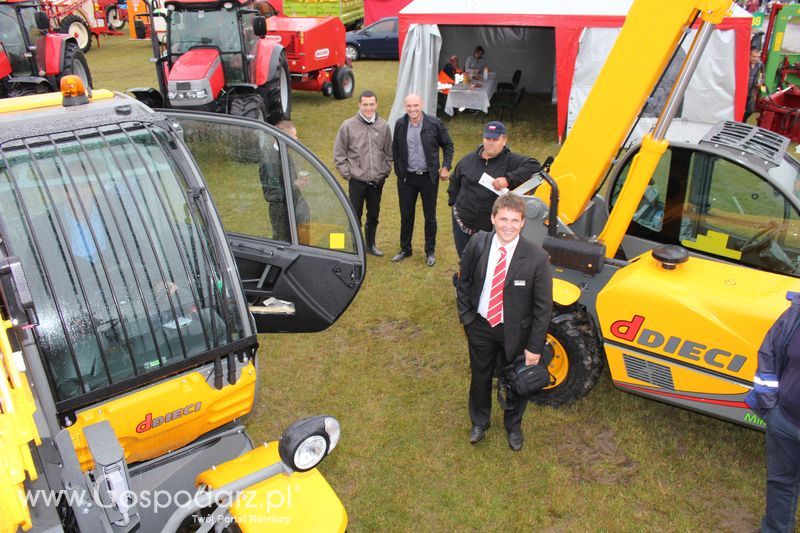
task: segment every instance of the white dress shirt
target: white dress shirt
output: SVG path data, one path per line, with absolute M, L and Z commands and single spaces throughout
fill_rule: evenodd
M 502 246 L 506 249 L 506 274 L 507 274 L 514 252 L 519 241 L 519 236 L 506 245 L 501 245 L 496 234 L 492 238 L 487 265 L 487 269 L 484 283 L 479 300 L 477 311 L 483 318 L 487 318 L 490 296 L 495 269 L 498 261 L 501 255 L 498 249 Z M 501 324 L 504 320 L 504 316 L 501 314 Z

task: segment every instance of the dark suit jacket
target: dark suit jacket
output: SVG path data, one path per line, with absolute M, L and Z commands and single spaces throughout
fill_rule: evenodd
M 542 354 L 552 312 L 552 274 L 548 254 L 538 245 L 521 236 L 507 270 L 503 294 L 505 351 L 507 361 L 511 362 L 527 349 L 533 353 Z M 466 326 L 475 320 L 480 297 L 486 276 L 488 259 L 493 234 L 481 231 L 472 236 L 461 259 L 461 270 L 457 291 L 457 300 L 461 324 Z
M 438 180 L 439 164 L 439 147 L 443 153 L 443 159 L 441 167 L 451 169 L 454 153 L 454 144 L 446 128 L 438 118 L 423 113 L 423 120 L 420 136 L 428 172 L 432 181 Z M 407 135 L 409 118 L 406 114 L 395 122 L 392 148 L 395 174 L 401 182 L 406 178 L 408 167 L 408 154 Z

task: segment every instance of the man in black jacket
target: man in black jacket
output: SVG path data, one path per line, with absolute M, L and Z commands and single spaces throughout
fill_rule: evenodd
M 406 114 L 395 123 L 392 148 L 395 173 L 398 179 L 398 192 L 401 220 L 400 251 L 391 259 L 396 262 L 412 255 L 412 240 L 417 198 L 421 194 L 425 221 L 425 244 L 426 264 L 431 267 L 435 264 L 435 252 L 437 227 L 436 214 L 439 180 L 447 181 L 454 153 L 454 145 L 446 128 L 438 118 L 426 114 L 422 111 L 423 103 L 421 97 L 415 94 L 409 94 L 405 100 Z M 439 148 L 443 151 L 443 161 L 440 169 L 439 163 Z
M 460 321 L 464 327 L 468 340 L 471 374 L 469 397 L 469 413 L 472 424 L 469 441 L 474 444 L 481 440 L 489 426 L 492 402 L 492 379 L 497 357 L 506 366 L 524 353 L 526 365 L 549 363 L 541 360 L 552 311 L 552 275 L 548 254 L 539 246 L 520 235 L 525 219 L 525 203 L 520 197 L 511 193 L 500 196 L 494 203 L 490 217 L 495 231 L 488 233 L 480 231 L 473 236 L 464 250 L 457 289 L 457 301 Z M 509 398 L 509 409 L 504 412 L 504 423 L 511 449 L 518 452 L 524 444 L 521 423 L 528 398 Z
M 490 218 L 493 204 L 498 195 L 506 189 L 513 189 L 529 179 L 532 175 L 540 170 L 540 164 L 535 159 L 511 152 L 507 145 L 507 131 L 502 122 L 493 121 L 485 124 L 482 145 L 475 151 L 461 159 L 450 178 L 450 184 L 448 188 L 448 203 L 453 209 L 453 232 L 456 249 L 460 258 L 471 235 L 480 230 L 492 231 L 492 224 Z

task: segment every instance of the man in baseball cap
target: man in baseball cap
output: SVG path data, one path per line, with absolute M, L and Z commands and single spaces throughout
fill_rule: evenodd
M 478 148 L 461 159 L 451 174 L 448 190 L 448 203 L 453 209 L 453 232 L 456 249 L 460 258 L 471 236 L 479 230 L 492 231 L 491 212 L 496 197 L 507 189 L 513 189 L 529 179 L 540 169 L 540 164 L 535 159 L 522 155 L 513 153 L 507 146 L 508 134 L 505 125 L 498 121 L 490 121 L 483 127 L 483 142 Z M 480 179 L 486 173 L 491 180 L 491 188 L 480 183 Z

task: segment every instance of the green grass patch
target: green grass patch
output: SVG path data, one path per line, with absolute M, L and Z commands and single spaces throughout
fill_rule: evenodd
M 589 396 L 574 406 L 558 410 L 530 407 L 524 419 L 525 448 L 516 454 L 508 450 L 499 410 L 495 409 L 487 438 L 474 447 L 467 442 L 469 423 L 466 406 L 469 374 L 466 340 L 457 318 L 451 276 L 457 267 L 445 190 L 439 188 L 437 265 L 432 269 L 424 266 L 422 213 L 419 206 L 413 241 L 414 256 L 396 265 L 388 258 L 399 249 L 399 214 L 396 188 L 392 177 L 384 190 L 378 241 L 388 257 L 369 259 L 365 284 L 347 313 L 328 331 L 317 334 L 261 336 L 259 399 L 246 424 L 255 442 L 276 439 L 284 428 L 300 417 L 321 413 L 336 415 L 342 423 L 342 442 L 320 468 L 349 510 L 350 531 L 453 531 L 476 530 L 517 531 L 751 531 L 757 529 L 763 508 L 764 468 L 764 434 L 614 390 L 606 374 Z M 154 66 L 148 62 L 149 44 L 107 37 L 87 55 L 96 86 L 117 89 L 155 84 Z M 357 111 L 356 99 L 339 101 L 314 93 L 294 92 L 293 113 L 300 139 L 332 169 L 332 147 L 339 124 Z M 548 96 L 533 95 L 525 99 L 514 124 L 508 123 L 511 149 L 542 159 L 557 153 L 555 109 Z M 368 87 L 378 94 L 380 115 L 387 116 L 394 98 L 397 62 L 362 61 L 355 63 L 356 93 Z M 479 144 L 485 116 L 463 114 L 444 121 L 455 140 L 457 160 Z

